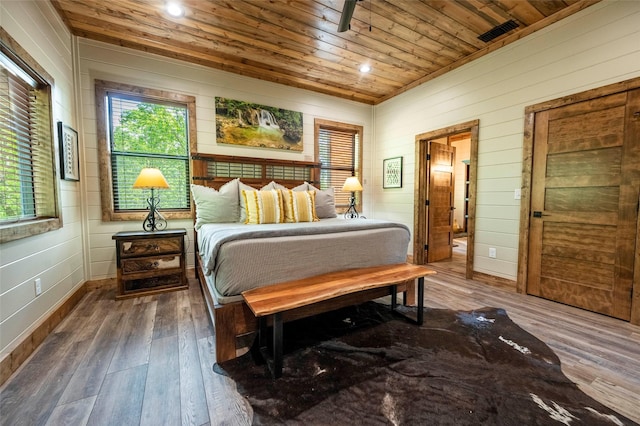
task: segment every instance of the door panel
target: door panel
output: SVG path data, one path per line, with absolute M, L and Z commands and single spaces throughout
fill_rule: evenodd
M 451 258 L 453 245 L 453 202 L 455 148 L 434 142 L 429 142 L 429 151 L 430 155 L 429 166 L 429 192 L 428 197 L 429 201 L 428 214 L 428 239 L 427 262 L 433 262 Z
M 640 90 L 612 95 L 536 113 L 535 121 L 531 205 L 532 213 L 529 244 L 529 270 L 527 284 L 528 293 L 626 320 L 630 320 L 636 233 L 637 229 L 640 155 L 637 120 L 633 121 L 633 112 L 640 110 Z

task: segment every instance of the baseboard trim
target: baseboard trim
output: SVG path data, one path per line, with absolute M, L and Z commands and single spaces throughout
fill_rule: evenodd
M 116 278 L 105 278 L 107 279 L 92 280 L 86 281 L 87 291 L 103 289 L 109 290 L 110 289 L 115 289 L 117 281 Z
M 501 288 L 515 291 L 517 282 L 512 280 L 479 272 L 473 271 L 473 280 L 485 283 L 486 284 Z
M 27 336 L 5 356 L 0 361 L 0 386 L 25 362 L 44 340 L 71 311 L 84 296 L 87 292 L 87 283 L 84 283 L 55 310 L 45 319 Z

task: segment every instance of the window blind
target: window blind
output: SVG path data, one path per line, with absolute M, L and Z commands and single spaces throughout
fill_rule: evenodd
M 329 127 L 320 127 L 318 134 L 318 150 L 321 163 L 320 180 L 321 189 L 332 187 L 336 188 L 335 197 L 336 207 L 344 207 L 349 205 L 349 201 L 350 193 L 341 191 L 342 186 L 347 178 L 357 174 L 359 165 L 357 164 L 359 145 L 359 135 L 357 131 L 353 130 L 341 129 Z
M 186 106 L 160 102 L 145 98 L 118 93 L 108 93 L 108 105 L 113 199 L 115 211 L 143 210 L 147 208 L 147 199 L 150 194 L 149 190 L 134 189 L 133 184 L 143 167 L 152 167 L 160 169 L 169 185 L 169 189 L 157 190 L 155 195 L 161 198 L 160 209 L 186 210 L 190 207 L 189 168 L 188 114 Z
M 53 160 L 53 144 L 50 108 L 50 90 L 48 85 L 43 82 L 38 82 L 7 56 L 1 53 L 2 57 L 0 61 L 0 159 L 0 223 L 9 223 L 37 219 L 56 217 L 57 211 L 55 196 L 55 172 Z

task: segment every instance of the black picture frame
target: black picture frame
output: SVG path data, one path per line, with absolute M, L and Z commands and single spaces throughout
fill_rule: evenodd
M 383 160 L 383 188 L 402 188 L 402 179 L 403 157 L 395 157 Z
M 80 181 L 79 166 L 78 139 L 78 133 L 72 128 L 58 121 L 58 134 L 60 158 L 60 169 L 61 179 L 72 181 Z

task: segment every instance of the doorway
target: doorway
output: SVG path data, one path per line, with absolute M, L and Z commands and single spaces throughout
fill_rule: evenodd
M 469 279 L 473 277 L 473 247 L 475 224 L 475 199 L 479 119 L 416 136 L 416 149 L 414 237 L 414 262 L 418 264 L 432 263 L 438 260 L 454 261 L 464 255 L 464 276 Z

